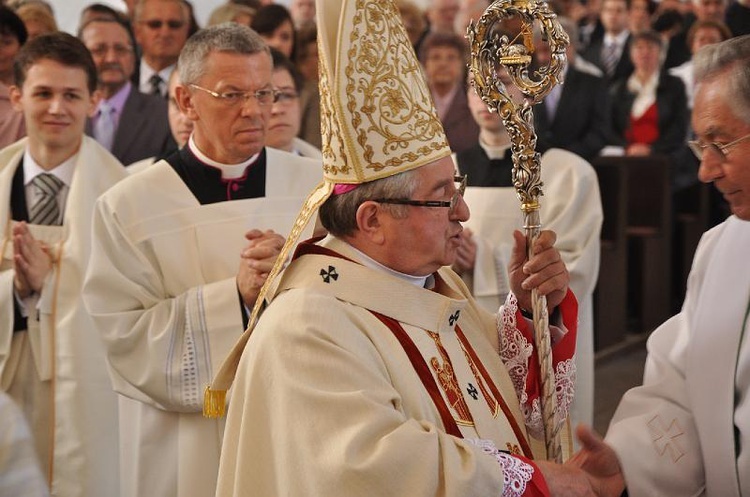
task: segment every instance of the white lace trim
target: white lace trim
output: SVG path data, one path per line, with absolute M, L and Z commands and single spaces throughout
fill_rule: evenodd
M 515 295 L 509 293 L 497 317 L 497 325 L 499 340 L 499 355 L 506 367 L 520 402 L 522 411 L 529 434 L 535 438 L 542 439 L 544 432 L 540 401 L 537 397 L 530 402 L 525 389 L 529 360 L 533 351 L 533 345 L 529 343 L 517 327 L 516 316 L 518 305 Z M 558 363 L 555 370 L 555 383 L 557 406 L 557 420 L 558 428 L 568 416 L 569 409 L 573 399 L 576 374 L 575 360 L 572 358 Z M 565 333 L 556 327 L 551 326 L 551 334 L 561 335 Z
M 494 457 L 501 467 L 503 474 L 503 482 L 502 497 L 518 497 L 522 496 L 526 489 L 527 484 L 532 479 L 534 471 L 534 467 L 520 459 L 501 451 L 497 448 L 492 440 L 482 439 L 464 439 L 469 443 L 479 448 L 485 453 Z
M 558 429 L 568 416 L 570 406 L 574 397 L 576 370 L 573 359 L 569 359 L 558 363 L 556 367 L 555 376 L 555 381 L 557 408 L 557 423 Z M 528 431 L 534 437 L 540 439 L 544 439 L 543 422 L 540 399 L 536 398 L 531 403 L 531 408 L 526 404 L 522 405 L 522 410 L 525 418 Z

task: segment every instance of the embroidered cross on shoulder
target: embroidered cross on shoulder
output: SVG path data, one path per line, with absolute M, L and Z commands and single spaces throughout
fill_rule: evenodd
M 328 266 L 328 270 L 322 268 L 319 273 L 325 283 L 330 284 L 332 278 L 335 282 L 338 278 L 338 274 L 334 266 Z
M 457 322 L 460 316 L 460 310 L 457 310 L 455 313 L 449 316 L 449 325 L 452 326 Z

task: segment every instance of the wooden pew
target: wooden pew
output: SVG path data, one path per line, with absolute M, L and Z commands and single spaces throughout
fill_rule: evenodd
M 597 352 L 621 343 L 625 338 L 627 319 L 627 240 L 626 235 L 628 176 L 624 168 L 620 167 L 619 163 L 608 161 L 598 161 L 593 164 L 597 173 L 602 202 L 603 216 L 600 248 L 601 252 L 599 276 L 594 295 L 594 347 Z
M 672 232 L 670 178 L 670 164 L 666 157 L 652 156 L 648 157 L 611 157 L 599 158 L 594 161 L 594 167 L 599 171 L 609 167 L 622 169 L 621 174 L 628 178 L 618 188 L 619 195 L 624 195 L 626 202 L 625 234 L 627 239 L 627 254 L 626 273 L 628 306 L 637 319 L 634 332 L 650 332 L 671 314 L 671 254 Z M 600 281 L 611 277 L 603 265 L 600 271 Z M 602 189 L 603 203 L 608 194 Z M 625 287 L 626 281 L 620 280 Z M 610 318 L 602 316 L 608 322 Z

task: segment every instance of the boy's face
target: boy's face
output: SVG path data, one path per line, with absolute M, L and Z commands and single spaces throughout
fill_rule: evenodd
M 96 107 L 96 99 L 89 91 L 86 72 L 82 68 L 67 66 L 49 59 L 41 59 L 28 68 L 23 86 L 11 88 L 11 99 L 15 109 L 23 112 L 31 147 L 37 146 L 51 150 L 70 149 L 74 151 L 79 145 L 83 135 L 86 118 L 93 113 Z

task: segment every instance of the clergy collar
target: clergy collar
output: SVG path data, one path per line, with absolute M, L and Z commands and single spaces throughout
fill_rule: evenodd
M 200 151 L 195 143 L 193 134 L 191 134 L 188 142 L 188 146 L 190 150 L 196 157 L 199 161 L 209 166 L 219 169 L 221 172 L 222 179 L 228 179 L 226 180 L 237 179 L 243 177 L 248 166 L 252 165 L 259 157 L 260 153 L 257 153 L 246 160 L 238 164 L 224 164 L 210 158 Z
M 511 144 L 509 136 L 507 143 L 500 145 L 490 145 L 485 143 L 482 138 L 480 133 L 479 143 L 481 147 L 485 152 L 490 160 L 497 159 L 504 159 L 507 152 L 511 147 Z
M 76 160 L 79 152 L 77 152 L 69 158 L 51 170 L 45 170 L 33 159 L 27 147 L 24 153 L 23 163 L 24 177 L 24 185 L 29 185 L 34 178 L 40 174 L 46 173 L 54 175 L 63 182 L 66 186 L 70 187 L 75 169 Z
M 359 262 L 365 266 L 370 268 L 393 276 L 417 287 L 426 288 L 431 289 L 435 284 L 434 275 L 422 276 L 416 276 L 403 273 L 394 270 L 373 259 L 344 240 L 340 238 L 336 238 L 347 245 L 354 253 Z

